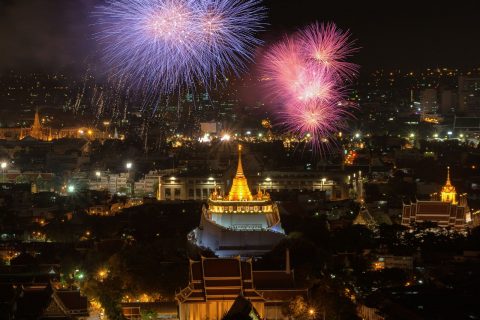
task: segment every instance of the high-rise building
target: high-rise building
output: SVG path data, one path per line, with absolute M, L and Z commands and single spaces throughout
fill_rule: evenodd
M 458 103 L 458 97 L 457 93 L 452 90 L 447 89 L 443 89 L 440 93 L 440 113 L 443 114 L 447 114 L 452 113 L 457 109 Z
M 458 92 L 459 100 L 459 110 L 469 115 L 480 116 L 480 77 L 466 76 L 459 76 L 459 83 L 458 87 L 459 93 Z
M 432 88 L 427 88 L 429 89 L 425 89 L 420 92 L 420 105 L 422 114 L 433 114 L 437 112 L 438 108 L 438 103 L 437 90 Z

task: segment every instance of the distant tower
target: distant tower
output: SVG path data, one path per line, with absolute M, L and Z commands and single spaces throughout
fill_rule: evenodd
M 450 177 L 450 169 L 451 168 L 447 167 L 447 178 L 446 183 L 443 187 L 441 191 L 441 201 L 444 202 L 450 202 L 453 204 L 457 204 L 457 195 L 455 187 L 451 184 Z
M 33 125 L 31 129 L 30 136 L 36 139 L 41 140 L 43 139 L 42 127 L 40 121 L 38 109 L 37 107 L 35 114 L 34 121 Z

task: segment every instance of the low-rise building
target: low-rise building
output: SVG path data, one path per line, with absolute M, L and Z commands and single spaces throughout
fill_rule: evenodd
M 298 296 L 306 298 L 309 290 L 295 287 L 294 272 L 290 269 L 287 257 L 287 268 L 283 270 L 255 271 L 252 266 L 252 260 L 242 260 L 238 257 L 234 258 L 208 258 L 202 257 L 200 261 L 190 261 L 189 285 L 176 294 L 179 310 L 179 320 L 221 319 L 230 309 L 239 295 L 250 301 L 253 307 L 257 311 L 261 318 L 266 320 L 275 319 L 289 319 L 283 313 L 285 304 Z

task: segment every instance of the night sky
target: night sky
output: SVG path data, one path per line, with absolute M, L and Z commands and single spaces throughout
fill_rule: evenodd
M 342 29 L 350 29 L 362 50 L 354 58 L 364 69 L 387 68 L 400 68 L 415 69 L 440 66 L 459 67 L 480 66 L 480 24 L 478 20 L 480 9 L 480 1 L 463 1 L 449 2 L 447 6 L 438 1 L 385 1 L 381 2 L 363 1 L 277 0 L 267 0 L 266 4 L 269 9 L 269 25 L 262 37 L 268 42 L 300 26 L 316 21 L 335 21 Z M 0 69 L 37 68 L 56 70 L 74 65 L 83 65 L 95 50 L 91 36 L 92 30 L 89 12 L 98 0 L 0 0 Z

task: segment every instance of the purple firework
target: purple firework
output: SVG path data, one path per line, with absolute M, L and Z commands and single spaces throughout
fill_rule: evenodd
M 238 75 L 246 67 L 245 63 L 252 59 L 253 49 L 262 42 L 254 35 L 264 27 L 265 9 L 261 4 L 261 0 L 107 0 L 106 4 L 98 7 L 94 13 L 99 31 L 95 36 L 103 47 L 102 51 L 105 61 L 115 73 L 126 76 L 135 84 L 146 85 L 160 93 L 169 93 L 182 87 L 193 87 L 198 83 L 208 86 L 212 82 L 225 78 L 227 73 L 232 72 Z

